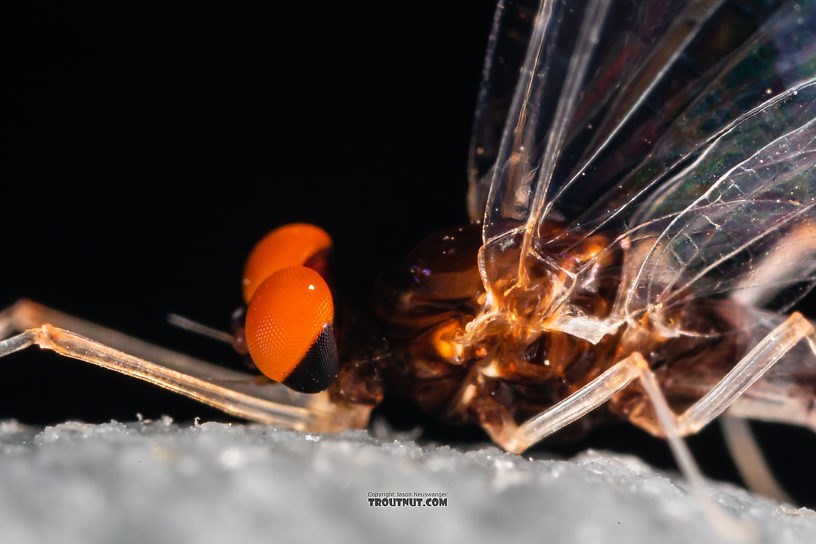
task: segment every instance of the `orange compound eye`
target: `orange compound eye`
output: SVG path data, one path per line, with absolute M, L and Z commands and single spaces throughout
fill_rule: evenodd
M 297 391 L 313 393 L 326 389 L 336 378 L 339 366 L 333 323 L 334 308 L 331 294 L 327 284 L 315 270 L 300 266 L 283 268 L 270 276 L 256 289 L 247 309 L 245 327 L 247 345 L 251 358 L 260 371 L 270 379 L 280 382 Z
M 255 291 L 261 283 L 273 273 L 285 267 L 304 265 L 308 261 L 317 255 L 327 251 L 331 248 L 332 242 L 330 236 L 323 230 L 313 225 L 302 223 L 295 223 L 280 227 L 272 231 L 259 241 L 249 255 L 244 271 L 242 284 L 245 303 L 249 303 Z

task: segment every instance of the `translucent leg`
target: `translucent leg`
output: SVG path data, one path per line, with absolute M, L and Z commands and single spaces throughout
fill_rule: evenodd
M 754 541 L 757 536 L 756 527 L 740 522 L 730 517 L 713 502 L 706 491 L 706 482 L 680 434 L 675 416 L 669 407 L 654 374 L 641 354 L 636 352 L 613 366 L 600 376 L 553 407 L 527 421 L 515 429 L 501 445 L 510 451 L 519 453 L 536 442 L 585 415 L 602 404 L 633 381 L 638 378 L 652 404 L 658 422 L 680 468 L 690 484 L 690 488 L 701 503 L 710 522 L 722 535 L 742 541 Z
M 682 469 L 690 479 L 703 480 L 688 450 L 680 437 L 674 415 L 671 411 L 648 364 L 640 353 L 636 352 L 616 364 L 592 381 L 562 401 L 510 431 L 506 437 L 499 437 L 501 446 L 511 452 L 520 453 L 545 437 L 559 430 L 568 424 L 579 419 L 605 402 L 637 378 L 639 378 L 654 408 L 662 429 Z
M 687 448 L 680 437 L 674 415 L 669 408 L 652 372 L 641 354 L 636 352 L 613 366 L 588 384 L 548 410 L 532 418 L 510 432 L 506 438 L 500 437 L 502 446 L 509 451 L 520 453 L 535 443 L 570 423 L 579 419 L 605 402 L 637 378 L 639 378 L 654 408 L 660 425 L 681 468 L 689 479 L 702 483 L 703 479 Z
M 554 433 L 570 423 L 576 421 L 610 399 L 616 393 L 628 385 L 639 376 L 638 361 L 644 359 L 638 352 L 614 365 L 602 374 L 567 398 L 540 414 L 528 420 L 518 427 L 506 427 L 502 435 L 494 435 L 490 437 L 506 450 L 515 453 L 520 453 L 547 436 Z
M 754 492 L 781 502 L 794 503 L 778 483 L 769 468 L 748 424 L 747 420 L 734 417 L 723 417 L 719 418 L 728 449 L 746 486 Z
M 368 407 L 339 406 L 331 402 L 325 392 L 317 395 L 300 394 L 257 376 L 210 364 L 127 336 L 117 332 L 47 308 L 24 299 L 0 314 L 0 331 L 19 330 L 24 332 L 0 342 L 0 358 L 33 345 L 134 377 L 187 396 L 233 415 L 256 421 L 300 430 L 323 431 L 338 431 L 344 428 L 358 428 L 366 425 L 370 411 Z M 82 335 L 92 336 L 102 341 L 93 340 Z
M 678 418 L 678 425 L 682 435 L 692 434 L 698 431 L 726 410 L 774 365 L 786 353 L 804 338 L 816 355 L 816 332 L 810 322 L 799 313 L 795 312 L 766 336 L 747 354 L 707 393 Z

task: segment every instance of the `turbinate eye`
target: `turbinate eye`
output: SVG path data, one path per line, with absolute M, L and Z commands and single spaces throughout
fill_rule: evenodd
M 286 267 L 298 265 L 306 265 L 325 274 L 325 255 L 330 249 L 332 244 L 330 236 L 323 230 L 311 224 L 299 223 L 282 226 L 270 232 L 254 247 L 249 256 L 244 270 L 242 285 L 245 303 L 249 303 L 256 289 L 272 274 Z
M 321 276 L 313 269 L 301 266 L 293 266 L 281 269 L 269 276 L 255 290 L 248 305 L 245 324 L 246 341 L 250 356 L 257 367 L 264 375 L 297 391 L 314 393 L 324 390 L 331 385 L 338 373 L 339 363 L 333 324 L 334 307 L 329 287 Z

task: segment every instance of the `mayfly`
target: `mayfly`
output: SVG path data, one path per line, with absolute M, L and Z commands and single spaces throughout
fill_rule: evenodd
M 669 441 L 685 474 L 700 479 L 682 440 L 721 415 L 774 420 L 815 428 L 813 375 L 816 331 L 803 315 L 785 313 L 816 281 L 816 1 L 549 1 L 533 2 L 500 0 L 488 49 L 471 146 L 468 209 L 474 224 L 430 237 L 415 250 L 404 267 L 385 271 L 376 290 L 376 324 L 372 327 L 333 311 L 332 296 L 324 280 L 330 239 L 316 227 L 297 225 L 275 230 L 254 249 L 244 275 L 245 314 L 232 337 L 239 352 L 247 353 L 266 378 L 201 362 L 24 300 L 0 314 L 0 356 L 35 345 L 147 381 L 247 419 L 300 430 L 333 431 L 366 426 L 373 408 L 389 393 L 413 398 L 422 409 L 448 422 L 478 424 L 501 448 L 519 453 L 572 422 L 599 414 L 599 407 Z

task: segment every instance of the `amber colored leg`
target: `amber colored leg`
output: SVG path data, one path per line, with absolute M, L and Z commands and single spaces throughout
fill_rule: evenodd
M 606 402 L 616 393 L 631 383 L 639 374 L 637 361 L 643 358 L 638 352 L 614 365 L 595 379 L 554 406 L 516 427 L 505 427 L 500 434 L 491 435 L 492 439 L 504 449 L 514 453 L 520 453 L 547 436 L 554 433 L 569 424 L 577 420 Z
M 796 311 L 786 320 L 769 333 L 724 376 L 711 390 L 678 417 L 678 425 L 681 435 L 694 434 L 727 409 L 773 366 L 779 360 L 802 339 L 806 339 L 816 355 L 816 332 L 810 322 Z
M 663 431 L 682 469 L 690 479 L 702 479 L 694 461 L 680 437 L 674 415 L 671 411 L 648 364 L 640 353 L 636 352 L 614 365 L 598 377 L 559 403 L 508 432 L 506 436 L 497 437 L 501 446 L 511 452 L 520 453 L 543 438 L 559 430 L 568 424 L 579 419 L 605 402 L 637 378 L 639 378 L 651 401 Z
M 64 356 L 87 362 L 140 379 L 169 390 L 182 394 L 231 414 L 255 421 L 300 430 L 323 431 L 338 431 L 344 428 L 358 428 L 367 425 L 370 407 L 340 407 L 330 402 L 327 394 L 307 395 L 294 392 L 284 387 L 254 375 L 218 366 L 135 339 L 114 331 L 50 309 L 32 302 L 22 300 L 0 314 L 0 331 L 22 330 L 21 333 L 0 342 L 0 358 L 33 345 L 54 351 Z M 92 336 L 103 341 L 92 340 L 86 336 Z
M 712 525 L 723 535 L 749 541 L 756 537 L 756 528 L 751 525 L 737 521 L 726 514 L 712 501 L 706 490 L 706 482 L 679 432 L 676 417 L 669 407 L 654 374 L 641 354 L 636 352 L 614 365 L 600 376 L 551 408 L 527 421 L 510 432 L 508 437 L 498 444 L 510 451 L 519 453 L 541 439 L 585 415 L 602 404 L 638 378 L 652 404 L 663 434 L 667 440 L 681 470 L 689 482 L 691 490 L 696 495 Z

